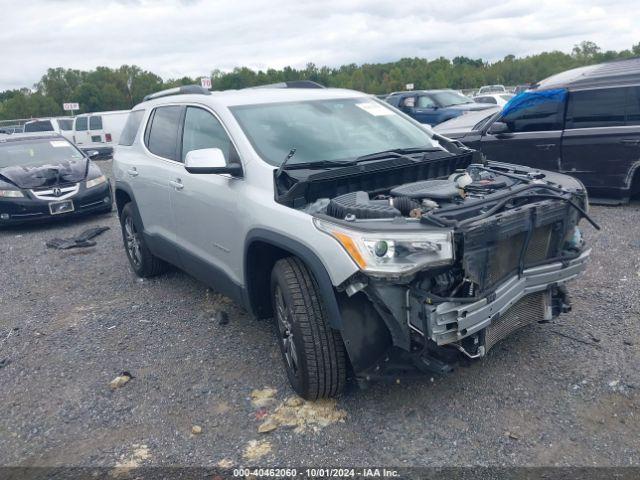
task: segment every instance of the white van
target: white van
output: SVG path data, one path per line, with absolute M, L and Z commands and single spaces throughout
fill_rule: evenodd
M 74 117 L 58 117 L 56 118 L 50 118 L 34 119 L 25 123 L 24 128 L 24 133 L 43 132 L 55 132 L 60 134 L 70 141 L 73 141 L 73 129 Z
M 113 152 L 113 146 L 118 144 L 121 133 L 130 111 L 128 110 L 119 111 L 97 112 L 78 115 L 75 119 L 73 130 L 73 141 L 78 147 L 84 151 L 94 150 L 99 152 L 99 157 L 110 157 Z

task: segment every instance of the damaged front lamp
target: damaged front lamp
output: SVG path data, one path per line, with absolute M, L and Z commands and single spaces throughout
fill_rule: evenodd
M 363 272 L 375 276 L 398 276 L 411 274 L 427 267 L 433 267 L 452 263 L 453 259 L 452 231 L 422 232 L 372 232 L 355 230 L 316 218 L 313 223 L 320 230 L 330 235 L 337 240 Z
M 9 198 L 17 198 L 24 197 L 23 193 L 19 190 L 9 189 L 11 190 L 0 190 L 0 197 Z
M 106 182 L 107 180 L 106 176 L 105 175 L 101 175 L 94 178 L 90 179 L 86 181 L 86 188 L 88 189 L 102 184 Z

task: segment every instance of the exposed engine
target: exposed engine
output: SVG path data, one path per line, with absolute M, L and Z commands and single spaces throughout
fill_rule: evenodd
M 415 218 L 421 218 L 425 213 L 448 206 L 461 205 L 471 198 L 482 199 L 495 192 L 512 186 L 523 181 L 509 176 L 489 171 L 478 165 L 471 165 L 468 169 L 456 171 L 446 179 L 425 180 L 396 186 L 386 193 L 371 195 L 364 191 L 355 191 L 330 199 L 326 209 L 326 214 L 335 218 L 346 220 L 392 218 L 400 216 Z M 526 180 L 535 181 L 535 173 Z

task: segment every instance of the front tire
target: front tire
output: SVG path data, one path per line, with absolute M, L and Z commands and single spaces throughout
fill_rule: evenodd
M 144 278 L 154 276 L 159 274 L 166 270 L 166 263 L 152 254 L 146 245 L 144 238 L 135 220 L 133 204 L 127 203 L 123 208 L 120 217 L 124 246 L 131 266 L 137 276 Z
M 271 282 L 274 316 L 279 342 L 289 381 L 297 394 L 308 400 L 333 397 L 342 392 L 346 381 L 346 357 L 344 345 L 338 332 L 330 327 L 317 283 L 302 261 L 292 256 L 277 261 L 272 272 Z

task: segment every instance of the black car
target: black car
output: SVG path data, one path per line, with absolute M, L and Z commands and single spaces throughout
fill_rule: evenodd
M 56 134 L 17 134 L 8 136 L 0 136 L 0 226 L 54 218 L 61 218 L 92 213 L 110 212 L 112 208 L 112 193 L 110 183 L 91 159 L 63 137 Z
M 470 147 L 479 150 L 490 160 L 515 163 L 569 174 L 581 180 L 587 188 L 593 200 L 609 203 L 625 203 L 632 196 L 640 192 L 640 57 L 573 69 L 548 78 L 515 97 L 504 107 L 501 113 L 477 129 L 472 127 L 466 132 L 449 132 L 442 130 L 441 134 L 458 140 Z

